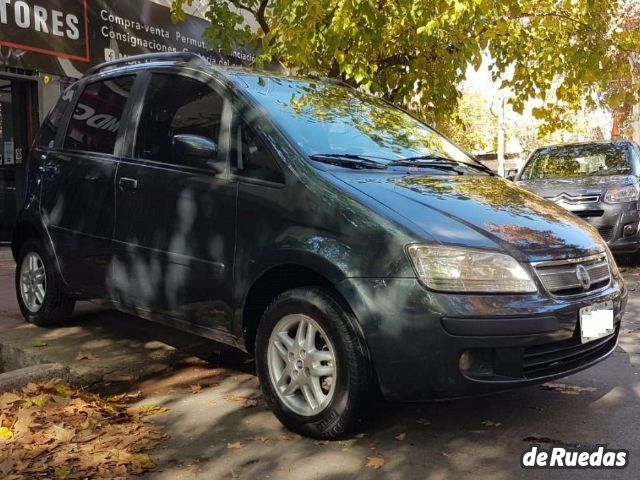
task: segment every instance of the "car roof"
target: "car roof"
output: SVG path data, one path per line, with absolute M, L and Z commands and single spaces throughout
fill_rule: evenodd
M 207 72 L 223 78 L 241 89 L 250 90 L 259 83 L 259 79 L 277 79 L 298 82 L 306 82 L 310 81 L 329 84 L 336 84 L 351 88 L 351 86 L 337 79 L 286 75 L 274 72 L 258 70 L 240 66 L 230 66 L 214 65 L 197 55 L 186 52 L 179 52 L 175 54 L 146 54 L 125 58 L 112 62 L 108 62 L 92 67 L 80 80 L 130 73 L 145 69 L 170 66 L 175 67 L 197 67 L 198 70 Z
M 632 143 L 632 141 L 628 139 L 615 139 L 617 140 L 599 141 L 592 141 L 572 142 L 568 142 L 556 144 L 553 144 L 537 148 L 533 151 L 549 150 L 554 149 L 558 149 L 574 147 L 578 146 L 615 145 L 628 145 Z

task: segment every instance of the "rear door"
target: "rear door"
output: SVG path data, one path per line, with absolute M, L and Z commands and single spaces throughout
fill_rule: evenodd
M 111 296 L 113 300 L 136 309 L 168 315 L 185 326 L 205 330 L 213 337 L 225 337 L 229 331 L 232 316 L 233 262 L 235 247 L 235 219 L 237 182 L 230 180 L 228 168 L 229 104 L 212 79 L 196 72 L 191 75 L 169 70 L 146 72 L 146 91 L 134 114 L 139 120 L 136 130 L 128 133 L 128 151 L 118 167 L 117 178 L 115 239 L 119 253 L 110 275 Z M 204 137 L 218 143 L 218 155 L 201 165 L 194 165 L 173 150 L 173 136 L 185 134 Z
M 110 260 L 114 227 L 115 177 L 124 129 L 125 112 L 129 106 L 135 75 L 109 77 L 80 84 L 73 111 L 67 114 L 68 128 L 56 141 L 58 147 L 38 152 L 38 174 L 41 180 L 41 206 L 45 223 L 52 237 L 60 262 L 63 275 L 73 289 L 89 296 L 101 296 L 105 294 L 106 267 Z

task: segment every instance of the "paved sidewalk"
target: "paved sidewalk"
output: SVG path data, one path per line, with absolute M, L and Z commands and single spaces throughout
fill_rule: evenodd
M 69 364 L 77 376 L 102 391 L 142 390 L 144 402 L 166 407 L 169 411 L 152 417 L 172 438 L 152 454 L 159 468 L 145 476 L 150 479 L 310 479 L 329 480 L 346 478 L 369 479 L 534 479 L 636 478 L 640 463 L 640 444 L 637 433 L 640 428 L 640 274 L 626 273 L 632 293 L 619 346 L 612 358 L 588 370 L 559 381 L 555 387 L 533 387 L 485 397 L 415 405 L 378 405 L 370 423 L 361 427 L 362 434 L 341 442 L 320 442 L 296 437 L 284 430 L 262 402 L 250 357 L 223 350 L 218 344 L 90 304 L 80 304 L 70 323 L 61 329 L 38 328 L 21 322 L 14 296 L 12 262 L 7 250 L 0 249 L 0 343 L 11 342 L 42 358 Z M 604 443 L 630 451 L 630 465 L 625 469 L 602 472 L 585 470 L 522 470 L 519 460 L 531 437 L 587 446 Z M 384 458 L 384 465 L 378 470 L 366 466 L 370 458 Z

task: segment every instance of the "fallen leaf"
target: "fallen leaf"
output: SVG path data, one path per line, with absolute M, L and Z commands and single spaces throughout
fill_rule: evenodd
M 577 395 L 584 392 L 593 392 L 597 389 L 593 387 L 585 387 L 574 385 L 570 385 L 559 383 L 546 383 L 539 387 L 543 390 L 556 391 L 562 394 L 571 395 Z
M 49 400 L 49 395 L 42 394 L 32 397 L 26 398 L 21 401 L 21 404 L 26 407 L 36 406 L 42 409 Z
M 244 447 L 244 445 L 239 441 L 237 442 L 231 443 L 227 443 L 227 449 L 239 449 Z
M 90 353 L 80 351 L 76 357 L 75 360 L 81 361 L 84 360 L 94 360 L 98 357 Z
M 31 347 L 36 348 L 41 348 L 46 347 L 49 345 L 45 342 L 41 341 L 37 341 L 33 343 L 32 342 Z
M 69 397 L 73 395 L 73 390 L 68 386 L 60 383 L 56 383 L 53 388 L 56 392 L 65 397 Z
M 286 433 L 281 436 L 281 440 L 285 441 L 289 441 L 301 439 L 302 437 L 303 436 L 290 432 Z
M 350 448 L 346 447 L 345 447 L 341 449 L 341 452 L 349 452 L 350 450 Z
M 401 433 L 395 436 L 396 441 L 397 440 L 400 441 L 404 441 L 406 437 L 406 433 Z
M 51 434 L 53 438 L 61 443 L 68 443 L 74 438 L 75 434 L 75 430 L 65 428 L 61 426 L 57 425 L 53 425 L 52 430 L 52 434 Z
M 257 437 L 252 437 L 251 440 L 255 441 L 259 441 L 263 443 L 267 442 L 270 438 L 269 436 L 259 436 Z
M 242 402 L 246 400 L 247 398 L 248 397 L 234 396 L 229 396 L 225 397 L 226 402 L 227 401 L 234 402 Z
M 18 401 L 22 400 L 23 399 L 19 396 L 13 393 L 5 393 L 0 395 L 0 410 L 1 410 Z
M 31 382 L 26 385 L 26 386 L 22 388 L 22 392 L 29 395 L 38 393 L 40 391 L 40 387 L 36 384 L 32 382 Z
M 319 446 L 323 446 L 328 444 L 330 442 L 326 440 L 316 440 L 318 441 L 314 441 L 314 444 Z
M 496 428 L 502 426 L 502 423 L 493 421 L 491 420 L 484 420 L 482 423 L 483 426 L 488 427 L 494 427 Z
M 247 408 L 250 407 L 255 407 L 257 404 L 257 400 L 251 398 L 239 396 L 229 396 L 224 398 L 226 399 L 225 400 L 232 402 L 243 403 L 243 407 Z
M 119 403 L 125 401 L 130 401 L 135 399 L 141 396 L 141 391 L 136 391 L 138 392 L 130 393 L 124 393 L 116 395 L 113 395 L 107 398 L 107 401 L 115 403 Z
M 155 464 L 151 459 L 148 454 L 140 453 L 133 456 L 131 460 L 135 465 L 144 470 L 149 470 L 155 468 Z
M 194 385 L 190 385 L 191 392 L 192 394 L 196 394 L 200 392 L 202 389 L 203 388 L 202 385 L 198 384 L 192 384 Z
M 31 383 L 22 389 L 23 395 L 9 394 L 0 394 L 0 444 L 7 442 L 10 448 L 0 447 L 0 479 L 5 480 L 16 480 L 27 478 L 81 479 L 86 478 L 129 478 L 135 474 L 140 474 L 155 467 L 147 452 L 166 438 L 155 424 L 142 419 L 143 415 L 119 402 L 110 402 L 97 395 L 62 384 L 59 380 L 52 380 L 42 384 Z M 162 411 L 162 407 L 153 406 L 142 410 L 153 411 Z
M 365 466 L 369 468 L 371 468 L 375 470 L 380 469 L 383 465 L 384 467 L 385 462 L 384 458 L 380 455 L 376 455 L 376 456 L 367 457 L 367 462 Z
M 62 479 L 66 478 L 70 476 L 72 472 L 71 471 L 68 467 L 64 466 L 59 466 L 54 468 L 54 473 L 56 478 L 62 478 Z
M 168 408 L 160 406 L 153 404 L 144 404 L 139 407 L 132 409 L 135 412 L 143 416 L 153 415 L 163 413 L 168 411 Z

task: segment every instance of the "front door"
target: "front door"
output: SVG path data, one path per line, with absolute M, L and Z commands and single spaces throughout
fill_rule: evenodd
M 118 249 L 118 260 L 110 266 L 110 294 L 112 299 L 132 309 L 164 314 L 187 328 L 193 327 L 213 337 L 224 335 L 230 330 L 235 240 L 235 216 L 237 183 L 230 181 L 227 166 L 227 152 L 223 145 L 228 142 L 227 114 L 228 106 L 223 97 L 203 80 L 170 73 L 154 73 L 149 80 L 140 115 L 136 134 L 131 136 L 130 154 L 119 163 L 117 177 L 115 241 Z M 218 155 L 199 164 L 181 156 L 173 147 L 174 135 L 199 135 L 219 144 Z

